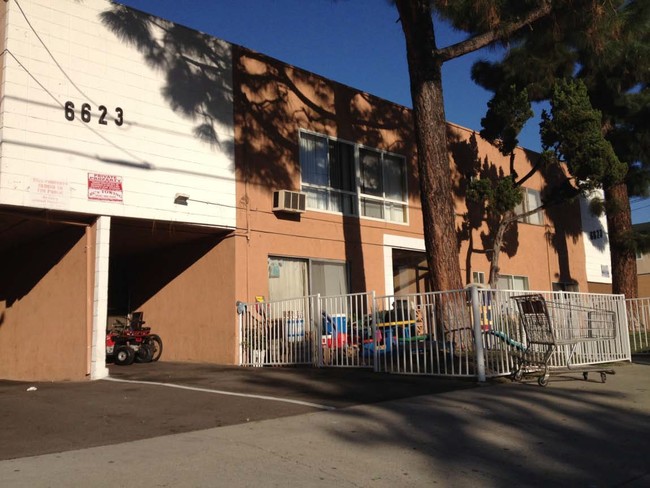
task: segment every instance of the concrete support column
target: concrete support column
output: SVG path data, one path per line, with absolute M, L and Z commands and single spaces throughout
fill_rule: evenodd
M 108 369 L 106 365 L 106 345 L 105 347 L 108 300 L 108 286 L 111 218 L 107 216 L 100 216 L 97 220 L 95 226 L 95 262 L 92 327 L 92 346 L 90 379 L 94 380 L 103 378 L 108 376 Z

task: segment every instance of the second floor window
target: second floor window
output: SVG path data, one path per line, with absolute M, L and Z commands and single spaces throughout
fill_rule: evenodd
M 542 205 L 541 196 L 540 191 L 531 189 L 525 188 L 523 190 L 523 200 L 515 209 L 516 214 L 520 215 L 538 208 Z M 543 222 L 542 210 L 534 213 L 520 219 L 519 220 L 528 224 L 541 225 L 545 222 Z
M 354 150 L 353 145 L 310 134 L 301 133 L 300 144 L 300 156 L 303 190 L 308 194 L 308 207 L 317 209 L 326 210 L 348 214 L 356 214 L 354 203 L 356 192 Z
M 309 208 L 362 216 L 397 222 L 407 222 L 407 198 L 405 160 L 400 156 L 323 136 L 300 132 L 300 161 L 302 173 L 302 191 L 307 194 L 307 204 Z
M 497 289 L 504 290 L 515 290 L 522 291 L 529 290 L 529 286 L 528 277 L 525 276 L 507 275 L 504 274 L 499 276 L 497 285 Z

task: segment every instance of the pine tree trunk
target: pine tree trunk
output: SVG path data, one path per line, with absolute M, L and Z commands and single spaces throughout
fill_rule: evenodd
M 616 294 L 624 294 L 626 298 L 636 298 L 638 294 L 636 255 L 634 248 L 630 245 L 632 229 L 631 216 L 631 211 L 626 184 L 620 183 L 610 188 L 605 190 L 605 198 L 607 205 L 607 219 L 610 247 L 612 271 L 612 292 Z
M 436 48 L 430 2 L 426 0 L 397 0 L 396 4 L 400 15 L 406 42 L 418 157 L 418 167 L 423 218 L 424 235 L 428 264 L 434 290 L 450 290 L 463 288 L 459 260 L 459 252 L 455 229 L 455 212 L 451 182 L 451 174 L 448 150 L 441 75 L 442 60 L 435 56 Z

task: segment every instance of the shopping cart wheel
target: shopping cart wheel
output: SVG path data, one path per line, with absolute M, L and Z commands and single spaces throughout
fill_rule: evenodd
M 601 378 L 601 382 L 604 383 L 606 383 L 607 375 L 605 372 L 601 372 L 600 374 Z
M 538 380 L 538 384 L 543 387 L 547 386 L 549 382 L 549 376 L 547 375 L 543 375 L 545 376 L 540 376 Z
M 519 369 L 515 370 L 512 376 L 513 381 L 521 381 L 523 377 L 523 371 L 520 367 Z
M 589 373 L 587 372 L 583 372 L 583 378 L 586 382 L 588 379 L 588 377 Z

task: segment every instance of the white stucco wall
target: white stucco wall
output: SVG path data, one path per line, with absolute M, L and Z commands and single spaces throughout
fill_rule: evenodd
M 101 14 L 116 7 L 104 0 L 19 0 L 25 17 L 15 2 L 7 3 L 5 42 L 6 52 L 1 60 L 3 67 L 1 116 L 0 204 L 67 210 L 102 215 L 145 218 L 235 227 L 235 183 L 231 48 L 229 44 L 159 19 L 144 23 L 152 36 L 139 48 L 123 39 L 103 21 Z M 173 204 L 177 192 L 191 196 L 187 206 Z M 66 120 L 65 103 L 74 105 L 74 120 Z M 90 122 L 82 121 L 82 104 L 89 104 Z M 105 124 L 99 124 L 101 106 L 106 108 Z M 215 137 L 202 139 L 196 133 L 200 130 Z M 154 61 L 146 61 L 144 52 L 152 52 Z M 120 107 L 123 125 L 117 125 Z
M 589 208 L 589 201 L 594 198 L 603 198 L 603 194 L 602 190 L 595 190 L 592 194 L 585 198 L 580 198 L 581 222 L 583 231 L 583 240 L 585 248 L 587 281 L 591 282 L 602 283 L 611 283 L 611 262 L 606 215 L 598 216 L 593 215 Z

